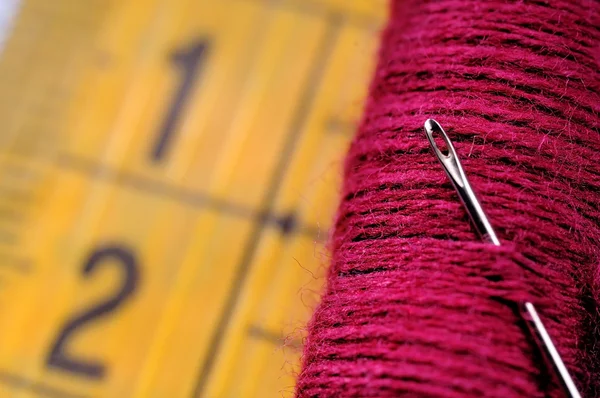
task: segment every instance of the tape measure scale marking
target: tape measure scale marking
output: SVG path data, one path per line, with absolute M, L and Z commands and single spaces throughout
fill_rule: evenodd
M 261 235 L 245 284 L 225 328 L 210 372 L 206 373 L 205 397 L 216 388 L 225 396 L 236 393 L 219 382 L 225 373 L 236 374 L 243 389 L 278 391 L 275 382 L 289 388 L 290 378 L 274 377 L 282 365 L 272 364 L 273 334 L 284 307 L 270 319 L 262 320 L 244 311 L 271 310 L 262 297 L 252 297 L 247 306 L 239 304 L 245 291 L 269 291 L 267 302 L 287 293 L 282 302 L 298 304 L 294 286 L 304 271 L 280 272 L 279 292 L 271 288 L 263 272 L 289 262 L 288 251 L 305 253 L 300 264 L 314 263 L 314 232 L 325 230 L 311 221 L 326 215 L 314 211 L 314 202 L 300 205 L 292 199 L 303 186 L 302 180 L 319 178 L 320 171 L 305 165 L 317 158 L 323 141 L 340 148 L 329 155 L 338 160 L 348 136 L 321 135 L 318 125 L 330 112 L 311 95 L 297 144 L 291 153 L 293 164 L 273 195 L 274 210 L 260 207 L 266 188 L 252 192 L 243 184 L 257 177 L 245 172 L 255 163 L 264 183 L 275 173 L 276 159 L 255 159 L 266 137 L 273 138 L 269 155 L 285 144 L 298 99 L 306 95 L 309 74 L 322 57 L 316 53 L 329 28 L 324 16 L 299 14 L 283 6 L 268 7 L 253 1 L 232 1 L 222 6 L 202 4 L 213 19 L 211 31 L 174 24 L 160 28 L 156 18 L 174 13 L 189 21 L 202 13 L 181 12 L 182 2 L 164 9 L 148 7 L 149 2 L 136 1 L 111 6 L 95 40 L 98 47 L 123 46 L 96 65 L 93 51 L 88 50 L 79 87 L 64 119 L 66 145 L 55 158 L 57 163 L 44 171 L 43 202 L 38 219 L 41 226 L 25 244 L 36 260 L 30 281 L 1 295 L 5 303 L 15 298 L 20 299 L 0 322 L 33 326 L 8 332 L 0 364 L 13 381 L 0 377 L 7 393 L 28 396 L 37 388 L 59 388 L 65 394 L 104 396 L 190 396 L 198 388 L 199 366 L 208 351 L 245 248 L 258 230 Z M 240 118 L 228 144 L 213 152 L 230 154 L 217 159 L 222 175 L 211 182 L 213 171 L 202 162 L 211 156 L 198 156 L 218 144 L 210 127 L 228 128 L 220 102 L 237 103 L 240 111 L 228 111 Z M 218 71 L 260 26 L 264 26 L 255 43 L 265 50 L 249 60 L 240 72 L 218 75 Z M 248 338 L 264 345 L 257 352 L 252 372 L 243 372 L 233 361 L 222 367 L 220 359 L 243 354 L 234 347 L 251 348 Z M 288 100 L 271 135 L 264 135 L 265 102 L 252 105 L 255 91 L 268 100 L 271 109 Z M 219 16 L 237 15 L 238 35 L 231 39 L 215 26 Z M 226 85 L 229 75 L 234 82 L 245 82 L 247 103 L 239 99 L 240 84 Z M 175 48 L 187 50 L 181 64 L 169 57 Z M 286 73 L 276 76 L 263 74 L 293 62 Z M 348 33 L 344 22 L 334 41 L 336 47 Z M 179 129 L 169 122 L 169 115 L 180 115 Z M 157 36 L 165 37 L 162 48 L 151 48 Z M 234 326 L 247 320 L 251 326 L 240 332 Z M 213 189 L 203 192 L 203 177 Z M 309 234 L 284 234 L 295 228 Z M 316 199 L 323 195 L 321 189 L 312 188 Z M 38 308 L 48 308 L 47 313 L 34 314 Z M 360 31 L 354 38 L 374 35 Z M 209 205 L 220 202 L 222 208 L 214 210 Z M 311 34 L 298 33 L 312 25 Z M 309 311 L 300 305 L 300 312 L 305 317 Z M 294 46 L 294 53 L 287 52 L 284 46 Z M 234 71 L 235 63 L 221 69 Z M 219 108 L 215 117 L 206 111 Z M 163 371 L 177 368 L 177 375 Z M 335 198 L 335 190 L 323 197 Z

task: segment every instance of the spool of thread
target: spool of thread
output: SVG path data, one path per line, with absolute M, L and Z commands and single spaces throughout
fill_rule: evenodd
M 343 191 L 331 242 L 332 261 L 323 298 L 309 325 L 296 393 L 298 397 L 344 397 L 427 396 L 460 397 L 562 396 L 527 332 L 516 307 L 523 300 L 533 301 L 583 396 L 600 397 L 600 2 L 588 0 L 516 1 L 392 0 L 390 21 L 384 33 L 377 68 L 361 125 L 347 156 Z M 502 248 L 480 242 L 447 177 L 431 153 L 422 129 L 425 118 L 438 119 L 452 139 L 470 180 L 503 243 Z

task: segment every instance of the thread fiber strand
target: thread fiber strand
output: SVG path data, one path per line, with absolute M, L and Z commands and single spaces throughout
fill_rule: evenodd
M 516 309 L 523 300 L 533 301 L 584 397 L 600 396 L 600 22 L 600 2 L 589 0 L 508 1 L 400 0 L 391 2 L 391 19 L 383 35 L 378 66 L 372 83 L 363 120 L 347 156 L 341 201 L 331 241 L 332 261 L 321 303 L 310 321 L 296 393 L 298 397 L 356 397 L 415 396 L 472 397 L 562 396 L 531 340 Z M 464 168 L 504 246 L 484 244 L 474 233 L 459 199 L 429 147 L 422 128 L 427 117 L 439 121 L 453 141 Z

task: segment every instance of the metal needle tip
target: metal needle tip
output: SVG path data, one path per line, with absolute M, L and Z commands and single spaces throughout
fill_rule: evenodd
M 529 330 L 545 358 L 546 362 L 550 364 L 555 372 L 566 395 L 570 398 L 582 398 L 551 338 L 539 316 L 533 304 L 529 302 L 525 302 L 521 309 L 522 314 Z

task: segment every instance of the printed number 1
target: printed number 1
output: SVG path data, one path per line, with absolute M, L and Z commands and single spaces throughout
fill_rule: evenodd
M 169 109 L 158 133 L 158 138 L 154 145 L 151 156 L 151 160 L 156 163 L 164 159 L 165 155 L 172 140 L 180 118 L 183 111 L 188 101 L 197 80 L 199 70 L 203 60 L 207 46 L 207 40 L 199 40 L 184 48 L 176 50 L 171 56 L 171 60 L 174 64 L 181 72 L 182 76 L 180 85 L 175 93 Z

